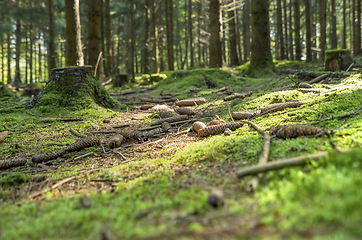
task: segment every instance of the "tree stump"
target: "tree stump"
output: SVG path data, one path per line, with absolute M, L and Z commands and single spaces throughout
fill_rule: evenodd
M 93 108 L 95 104 L 107 108 L 119 105 L 116 101 L 112 99 L 107 91 L 91 73 L 91 67 L 70 67 L 66 68 L 53 69 L 50 73 L 50 78 L 43 90 L 28 103 L 26 108 L 41 107 L 43 112 L 50 111 L 55 109 L 64 108 L 71 110 L 76 110 L 88 108 Z
M 128 76 L 127 74 L 119 74 L 118 76 L 117 74 L 113 80 L 113 87 L 120 87 L 129 81 Z
M 330 71 L 334 72 L 339 71 L 345 71 L 353 62 L 353 60 L 351 56 L 351 51 L 347 49 L 339 49 L 337 50 L 330 50 L 325 52 L 325 71 Z

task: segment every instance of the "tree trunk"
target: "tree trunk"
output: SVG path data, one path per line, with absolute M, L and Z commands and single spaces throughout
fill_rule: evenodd
M 337 39 L 337 26 L 336 9 L 336 4 L 335 0 L 331 0 L 331 47 L 332 49 L 336 49 L 338 48 Z
M 320 31 L 320 44 L 321 54 L 320 58 L 323 59 L 324 59 L 325 52 L 326 46 L 326 1 L 324 0 L 319 0 L 319 13 Z
M 65 0 L 66 25 L 66 55 L 67 53 L 66 64 L 68 66 L 80 66 L 84 65 L 84 61 L 83 56 L 81 40 L 81 29 L 79 11 L 79 0 Z
M 361 0 L 358 0 L 357 3 L 357 14 L 355 24 L 356 22 L 356 55 L 361 55 L 362 51 L 361 53 Z
M 107 71 L 108 75 L 111 75 L 112 77 L 113 72 L 112 70 L 113 66 L 112 57 L 113 59 L 112 48 L 111 28 L 110 5 L 110 0 L 105 0 L 104 11 L 105 9 L 105 27 L 106 47 L 106 57 Z
M 102 0 L 89 0 L 88 11 L 89 16 L 88 17 L 88 64 L 95 68 L 98 61 L 97 74 L 101 79 L 103 77 L 104 73 L 103 63 L 101 54 L 102 53 L 101 48 L 101 40 L 102 42 L 101 33 L 101 12 L 99 7 L 102 3 Z
M 220 24 L 220 28 L 221 26 L 220 33 L 221 46 L 222 62 L 222 66 L 225 66 L 226 64 L 226 45 L 225 28 L 226 30 L 225 24 L 223 20 L 224 18 L 225 20 L 225 11 L 222 9 L 220 9 L 220 20 L 219 18 Z
M 294 0 L 294 22 L 295 30 L 294 28 L 295 40 L 295 52 L 296 50 L 295 56 L 295 60 L 301 61 L 301 50 L 300 31 L 300 7 L 299 0 Z
M 56 60 L 55 62 L 56 56 L 55 52 L 54 37 L 54 32 L 53 15 L 54 15 L 53 11 L 52 0 L 48 0 L 47 8 L 48 10 L 48 71 L 52 70 L 50 69 L 56 68 Z
M 18 87 L 21 82 L 20 73 L 20 57 L 21 39 L 21 27 L 20 20 L 17 20 L 16 23 L 16 28 L 15 32 L 16 40 L 16 65 L 14 82 L 15 86 L 17 86 Z
M 145 37 L 144 44 L 145 50 L 144 48 L 143 66 L 144 70 L 142 71 L 146 74 L 148 74 L 150 73 L 149 56 L 150 49 L 149 48 L 149 43 L 150 39 L 149 38 L 150 34 L 149 30 L 150 16 L 150 11 L 149 0 L 145 0 L 144 9 L 145 7 Z
M 283 30 L 282 13 L 281 0 L 277 0 L 277 32 L 279 41 L 278 43 L 280 51 L 280 59 L 283 60 L 285 59 L 284 40 L 283 37 Z
M 310 2 L 309 0 L 305 0 L 305 10 L 306 28 L 306 61 L 308 62 L 312 61 L 312 53 L 311 49 L 312 45 L 311 29 L 311 21 L 310 6 Z
M 41 44 L 39 40 L 38 44 L 38 82 L 41 82 L 42 80 L 42 57 Z M 39 39 L 40 39 L 41 35 L 40 37 L 40 32 L 38 38 Z
M 134 20 L 134 1 L 132 0 L 130 0 L 130 25 L 131 41 L 130 54 L 130 58 L 129 60 L 131 64 L 130 69 L 131 67 L 130 71 L 131 77 L 132 75 L 131 81 L 134 81 L 135 79 L 134 59 L 135 45 L 135 37 Z
M 1 47 L 1 57 L 2 55 L 1 60 L 1 81 L 5 83 L 5 67 L 4 63 L 5 65 L 4 52 L 4 39 L 2 34 L 1 37 L 1 43 L 0 41 Z
M 220 21 L 219 23 L 220 15 L 220 4 L 219 0 L 210 0 L 210 17 L 209 15 L 210 23 L 210 67 L 213 68 L 222 67 L 222 54 L 220 36 Z
M 244 1 L 243 12 L 243 34 L 244 52 L 244 62 L 248 62 L 246 61 L 250 60 L 250 45 L 251 35 L 251 31 L 250 27 L 251 25 L 250 10 L 251 12 L 250 5 L 250 0 L 246 0 Z
M 11 45 L 11 35 L 12 34 L 8 33 L 7 38 L 7 68 L 7 84 L 11 84 L 12 83 L 11 70 L 11 61 L 12 57 L 10 56 L 12 56 Z
M 237 53 L 239 66 L 242 62 L 242 57 L 241 44 L 240 29 L 241 25 L 240 27 L 239 15 L 240 15 L 237 8 L 236 7 L 234 14 L 236 18 L 236 33 L 236 37 Z M 237 5 L 236 0 L 234 0 L 234 4 Z
M 285 46 L 285 59 L 288 59 L 288 49 L 287 45 L 288 41 L 288 26 L 287 9 L 287 5 L 286 0 L 283 0 L 284 17 L 284 30 Z
M 346 0 L 343 0 L 343 49 L 347 49 L 347 33 L 346 29 L 347 25 L 346 20 Z
M 185 31 L 185 57 L 183 62 L 182 63 L 181 69 L 183 69 L 185 64 L 186 64 L 186 68 L 188 68 L 188 45 L 189 47 L 188 42 L 189 39 L 188 34 L 188 22 L 186 21 L 187 17 L 187 12 L 188 14 L 187 7 L 187 0 L 185 0 L 184 5 L 184 9 L 185 7 L 184 11 Z
M 168 59 L 168 69 L 170 70 L 174 70 L 174 63 L 173 44 L 173 15 L 172 11 L 173 7 L 173 1 L 171 0 L 166 0 L 166 13 L 167 19 L 166 23 L 167 31 L 167 39 Z
M 293 39 L 293 26 L 292 21 L 293 17 L 291 16 L 293 16 L 292 11 L 292 0 L 290 0 L 289 9 L 289 48 L 290 60 L 294 60 L 294 56 Z
M 193 36 L 192 29 L 193 31 L 192 14 L 192 0 L 189 0 L 188 9 L 188 24 L 189 30 L 190 47 L 190 58 L 191 62 L 190 63 L 190 67 L 194 67 L 194 51 Z
M 159 62 L 158 53 L 158 36 L 157 19 L 156 8 L 156 4 L 155 0 L 151 0 L 152 2 L 152 22 L 153 40 L 153 50 L 152 48 L 153 56 L 152 60 L 153 64 L 153 73 L 158 73 L 158 60 Z
M 30 46 L 29 55 L 29 67 L 30 71 L 29 72 L 30 77 L 29 81 L 31 85 L 33 82 L 33 52 L 34 40 L 34 36 L 33 27 L 32 23 L 30 23 L 29 30 Z
M 28 26 L 26 23 L 25 28 L 25 37 L 26 35 L 25 40 L 25 77 L 24 82 L 25 84 L 29 84 L 28 79 L 28 59 L 29 61 L 28 54 L 28 48 L 29 44 L 28 37 Z
M 238 53 L 237 48 L 237 40 L 236 35 L 237 37 L 236 28 L 236 21 L 235 6 L 232 4 L 231 7 L 232 8 L 228 11 L 229 23 L 229 31 L 230 51 L 230 64 L 231 66 L 235 66 L 239 65 Z M 234 0 L 232 0 L 228 3 L 235 3 L 234 2 Z
M 251 3 L 251 7 L 252 37 L 252 51 L 250 67 L 248 72 L 252 77 L 269 75 L 274 73 L 276 70 L 272 60 L 272 57 L 270 47 L 270 39 L 269 16 L 269 0 L 253 0 Z
M 202 9 L 202 1 L 198 1 L 197 4 L 197 18 L 198 26 L 197 30 L 198 46 L 198 64 L 200 67 L 203 66 L 201 62 L 201 54 L 202 56 L 201 47 L 202 43 L 201 42 L 201 29 L 202 23 L 201 19 Z

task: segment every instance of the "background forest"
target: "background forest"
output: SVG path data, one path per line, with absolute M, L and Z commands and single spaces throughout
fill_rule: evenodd
M 251 41 L 252 35 L 251 0 L 224 0 L 220 1 L 192 0 L 177 1 L 145 0 L 140 1 L 128 0 L 113 1 L 109 0 L 85 0 L 79 2 L 79 9 L 81 32 L 81 46 L 85 64 L 95 66 L 99 57 L 101 57 L 98 74 L 101 78 L 121 73 L 133 76 L 138 73 L 150 74 L 164 71 L 202 67 L 234 66 L 242 64 L 250 60 L 252 48 Z M 267 6 L 269 14 L 268 23 L 256 17 L 254 29 L 258 29 L 258 25 L 265 29 L 270 25 L 270 39 L 261 39 L 270 42 L 272 59 L 307 60 L 323 59 L 325 50 L 340 48 L 352 50 L 353 55 L 361 54 L 361 2 L 357 0 L 271 0 L 259 0 L 253 2 L 258 6 Z M 28 84 L 48 80 L 48 71 L 53 68 L 66 66 L 66 4 L 71 7 L 76 1 L 46 0 L 0 0 L 0 7 L 0 70 L 0 76 L 3 82 Z M 69 26 L 75 23 L 68 13 Z

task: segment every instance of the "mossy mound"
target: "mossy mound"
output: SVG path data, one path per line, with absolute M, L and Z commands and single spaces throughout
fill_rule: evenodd
M 0 82 L 0 98 L 7 97 L 15 97 L 16 95 L 13 91 L 6 87 L 4 83 L 2 82 Z
M 52 70 L 50 79 L 42 91 L 27 104 L 27 107 L 34 107 L 38 108 L 43 112 L 52 111 L 58 108 L 65 108 L 71 110 L 78 110 L 96 107 L 96 105 L 106 108 L 111 108 L 118 107 L 119 103 L 115 100 L 111 98 L 107 90 L 98 82 L 96 78 L 91 75 L 89 67 L 71 67 L 73 68 L 55 69 Z
M 325 52 L 325 71 L 343 71 L 347 70 L 349 66 L 353 63 L 353 60 L 351 56 L 351 51 L 348 49 L 339 49 L 335 50 L 329 50 Z

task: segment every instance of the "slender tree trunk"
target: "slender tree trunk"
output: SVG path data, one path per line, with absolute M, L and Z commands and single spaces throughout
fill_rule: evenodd
M 252 76 L 264 75 L 268 74 L 268 75 L 276 70 L 272 60 L 270 45 L 270 39 L 269 16 L 269 0 L 252 0 L 251 5 L 251 9 L 252 17 L 251 15 L 252 23 L 252 51 L 250 67 L 249 72 Z
M 166 0 L 166 13 L 167 19 L 166 23 L 167 31 L 167 39 L 168 59 L 168 69 L 170 70 L 174 70 L 174 63 L 173 44 L 173 15 L 172 11 L 173 7 L 173 1 L 171 0 Z
M 113 73 L 112 68 L 113 70 L 113 64 L 112 60 L 113 56 L 112 51 L 112 45 L 111 30 L 111 26 L 110 7 L 110 0 L 105 0 L 105 26 L 106 44 L 106 57 L 107 69 L 108 75 L 112 75 Z
M 347 33 L 346 29 L 347 25 L 346 18 L 346 0 L 343 0 L 343 49 L 347 49 Z
M 7 37 L 7 74 L 8 72 L 7 79 L 7 83 L 10 84 L 12 83 L 11 68 L 11 61 L 12 57 L 11 59 L 12 54 L 11 47 L 11 34 L 8 34 Z
M 284 19 L 284 30 L 285 46 L 285 59 L 286 59 L 290 58 L 287 56 L 289 55 L 288 52 L 288 45 L 287 47 L 288 41 L 288 24 L 287 9 L 287 5 L 286 0 L 283 0 Z
M 65 0 L 66 26 L 66 44 L 67 42 L 66 51 L 67 55 L 66 64 L 68 66 L 83 66 L 84 63 L 81 40 L 81 29 L 79 11 L 79 0 Z
M 294 0 L 294 24 L 295 28 L 294 30 L 295 38 L 295 47 L 296 51 L 295 56 L 295 60 L 301 61 L 301 50 L 300 31 L 300 17 L 299 0 Z
M 31 85 L 34 81 L 33 80 L 33 58 L 34 58 L 33 54 L 34 38 L 33 26 L 32 23 L 30 23 L 29 30 L 30 45 L 29 56 L 29 72 L 30 78 L 29 80 Z
M 189 0 L 188 9 L 188 19 L 189 25 L 188 23 L 189 28 L 189 32 L 190 46 L 190 60 L 191 58 L 190 66 L 193 67 L 194 67 L 194 51 L 193 36 L 192 29 L 193 31 L 192 14 L 192 0 Z
M 2 54 L 1 63 L 1 81 L 5 83 L 5 56 L 4 51 L 5 53 L 4 48 L 4 38 L 2 34 L 1 36 L 1 56 Z
M 240 65 L 242 62 L 242 56 L 241 45 L 240 28 L 239 13 L 237 9 L 235 9 L 234 16 L 235 14 L 236 22 L 236 40 L 237 48 L 238 64 Z M 236 0 L 234 0 L 234 4 L 237 5 Z
M 41 82 L 42 80 L 42 57 L 41 44 L 39 40 L 38 45 L 38 81 Z M 38 38 L 40 41 L 41 36 L 39 32 Z
M 149 44 L 150 38 L 149 40 L 150 33 L 149 29 L 150 25 L 150 11 L 149 0 L 145 0 L 145 6 L 144 4 L 145 10 L 145 37 L 144 48 L 145 46 L 144 54 L 143 65 L 144 63 L 143 69 L 144 67 L 144 72 L 145 74 L 149 74 L 150 73 L 149 56 L 150 49 L 149 48 Z
M 235 66 L 239 65 L 239 61 L 238 56 L 236 34 L 237 36 L 236 29 L 236 20 L 235 7 L 236 6 L 232 5 L 231 10 L 228 11 L 229 23 L 229 31 L 230 51 L 230 64 L 231 66 Z M 234 1 L 232 0 L 228 3 L 234 3 Z
M 314 48 L 317 48 L 317 29 L 316 25 L 317 25 L 319 17 L 318 16 L 318 10 L 319 12 L 318 5 L 318 1 L 315 1 L 314 3 L 314 7 L 310 8 L 312 9 L 312 13 L 311 15 L 313 20 L 312 23 L 312 35 L 313 39 L 312 44 Z M 317 53 L 318 52 L 314 51 L 312 53 L 312 59 L 315 60 L 317 59 Z
M 283 30 L 282 13 L 281 0 L 277 0 L 277 29 L 279 41 L 278 43 L 280 51 L 280 59 L 285 59 L 284 41 L 283 36 Z
M 293 26 L 292 21 L 293 17 L 291 16 L 293 16 L 292 9 L 292 0 L 290 0 L 289 9 L 289 48 L 290 60 L 294 60 L 294 55 L 293 38 Z
M 220 24 L 220 28 L 221 26 L 220 33 L 221 46 L 222 62 L 222 66 L 225 66 L 226 64 L 226 45 L 225 28 L 226 30 L 225 24 L 223 20 L 225 17 L 225 11 L 220 8 L 220 20 L 219 18 Z
M 244 52 L 244 62 L 247 62 L 249 59 L 250 61 L 250 48 L 251 32 L 250 25 L 251 27 L 250 8 L 250 0 L 246 0 L 244 1 L 243 12 L 243 34 Z
M 325 0 L 319 0 L 319 10 L 320 32 L 320 44 L 321 54 L 320 58 L 323 59 L 324 59 L 325 52 L 326 46 L 326 4 Z
M 356 55 L 361 55 L 362 51 L 361 53 L 361 0 L 358 0 L 357 3 L 357 14 L 355 24 L 356 22 Z
M 156 4 L 155 0 L 151 0 L 152 2 L 152 23 L 153 41 L 153 47 L 152 51 L 153 55 L 152 59 L 153 65 L 153 73 L 157 73 L 158 71 L 158 58 L 158 34 L 156 9 Z
M 107 55 L 105 41 L 105 17 L 104 4 L 104 0 L 100 0 L 100 4 L 98 5 L 100 8 L 100 25 L 101 39 L 100 41 L 101 45 L 101 49 L 102 55 L 100 60 L 102 63 L 103 64 L 98 66 L 102 66 L 102 72 L 103 72 L 102 76 L 109 76 L 109 69 L 107 69 L 107 66 L 106 61 Z
M 47 9 L 48 7 L 48 67 L 49 71 L 54 68 L 56 68 L 56 60 L 55 62 L 56 57 L 55 50 L 54 37 L 54 33 L 53 14 L 54 16 L 53 9 L 53 5 L 52 0 L 48 0 Z
M 28 39 L 28 26 L 26 23 L 25 28 L 25 37 L 26 35 L 25 40 L 25 79 L 24 83 L 27 84 L 29 84 L 28 79 L 28 51 L 29 42 Z
M 16 40 L 16 50 L 15 48 L 16 54 L 16 65 L 14 82 L 17 87 L 18 87 L 21 82 L 20 71 L 20 57 L 21 39 L 21 25 L 20 20 L 17 20 L 16 23 L 16 28 L 15 32 Z
M 210 22 L 210 67 L 213 68 L 222 67 L 222 48 L 220 38 L 220 4 L 219 0 L 210 0 L 210 18 L 209 16 Z
M 336 4 L 335 0 L 331 0 L 331 34 L 331 45 L 332 49 L 336 49 L 338 48 L 337 39 L 337 25 L 336 8 Z
M 306 28 L 306 43 L 307 47 L 306 52 L 306 61 L 309 62 L 312 60 L 312 53 L 311 49 L 312 45 L 311 28 L 311 21 L 310 6 L 310 2 L 309 0 L 305 0 L 305 10 Z
M 198 48 L 198 64 L 200 67 L 203 66 L 201 62 L 201 54 L 202 56 L 201 47 L 202 44 L 201 39 L 201 29 L 202 23 L 201 19 L 202 9 L 202 1 L 200 0 L 197 3 L 197 18 L 198 26 L 197 30 Z
M 132 0 L 130 0 L 130 26 L 131 40 L 130 57 L 131 67 L 131 71 L 130 73 L 132 77 L 132 81 L 136 80 L 135 79 L 135 69 L 134 62 L 135 56 L 134 58 L 135 46 L 135 37 L 134 20 L 134 1 Z
M 188 14 L 187 8 L 188 10 L 187 5 L 187 0 L 185 0 L 184 5 L 185 11 L 184 9 L 185 32 L 185 58 L 182 64 L 181 68 L 183 69 L 185 64 L 186 64 L 186 68 L 188 68 L 188 48 L 189 44 L 188 43 L 189 39 L 188 34 L 188 22 L 186 21 L 187 17 L 187 12 Z

